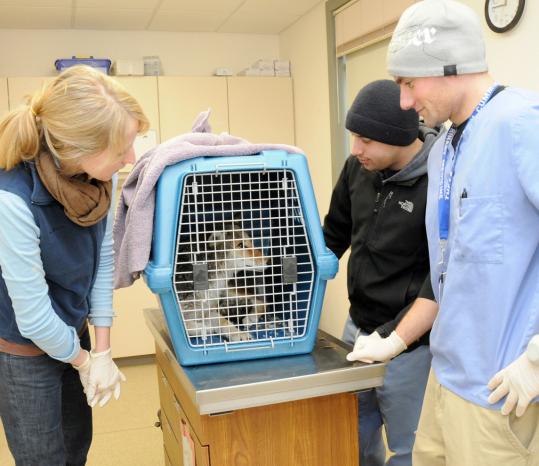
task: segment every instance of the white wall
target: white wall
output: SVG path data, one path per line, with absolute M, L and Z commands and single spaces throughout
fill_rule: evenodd
M 498 34 L 491 31 L 488 27 L 484 18 L 484 0 L 467 0 L 463 2 L 473 8 L 482 20 L 485 36 L 488 63 L 490 73 L 496 81 L 504 84 L 528 88 L 539 91 L 539 61 L 537 55 L 537 44 L 539 40 L 539 2 L 535 0 L 526 1 L 523 17 L 514 29 L 506 33 Z
M 325 28 L 325 11 L 323 1 L 280 35 L 280 54 L 283 59 L 290 59 L 294 86 L 296 144 L 305 151 L 308 161 L 320 212 L 325 213 L 328 205 L 331 192 L 331 169 L 329 119 L 329 110 L 327 50 Z
M 325 6 L 323 1 L 280 35 L 280 51 L 282 58 L 287 58 L 291 60 L 294 90 L 296 145 L 303 149 L 308 159 L 309 167 L 320 213 L 322 220 L 328 208 L 332 191 L 331 164 L 327 48 L 325 14 Z M 336 336 L 341 336 L 343 323 L 348 311 L 348 304 L 346 290 L 346 257 L 341 262 L 338 278 L 328 283 L 320 325 L 322 329 Z
M 216 33 L 186 33 L 134 31 L 45 30 L 18 30 L 0 29 L 0 76 L 43 76 L 55 74 L 54 61 L 58 58 L 69 58 L 73 55 L 82 56 L 93 56 L 97 58 L 140 58 L 145 55 L 159 55 L 164 73 L 168 75 L 210 76 L 216 67 L 228 67 L 235 73 L 247 67 L 259 58 L 279 58 L 279 35 L 232 34 Z

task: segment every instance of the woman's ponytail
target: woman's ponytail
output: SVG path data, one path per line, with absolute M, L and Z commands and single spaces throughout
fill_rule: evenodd
M 0 122 L 0 169 L 10 170 L 23 161 L 32 159 L 38 154 L 40 146 L 40 137 L 38 125 L 39 116 L 35 115 L 35 111 L 31 105 L 25 105 L 17 108 L 7 114 Z

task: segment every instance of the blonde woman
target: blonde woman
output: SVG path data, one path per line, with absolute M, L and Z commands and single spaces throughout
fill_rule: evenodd
M 113 197 L 116 181 L 115 173 L 126 164 L 134 162 L 133 142 L 137 134 L 147 129 L 149 123 L 137 101 L 112 79 L 89 67 L 79 66 L 66 70 L 30 99 L 28 104 L 9 113 L 0 123 L 0 411 L 9 447 L 18 465 L 85 465 L 92 434 L 91 407 L 105 404 L 113 394 L 118 399 L 121 381 L 125 379 L 111 358 L 109 333 L 112 322 L 112 288 L 113 258 L 112 247 Z M 87 320 L 94 326 L 95 346 L 91 351 Z

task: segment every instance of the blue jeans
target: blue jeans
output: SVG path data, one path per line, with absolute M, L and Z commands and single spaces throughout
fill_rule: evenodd
M 18 356 L 0 352 L 0 413 L 8 444 L 17 466 L 74 466 L 85 465 L 92 437 L 92 412 L 86 401 L 78 373 L 71 365 L 53 359 L 46 355 L 36 356 Z M 87 350 L 90 346 L 88 330 L 81 339 L 81 346 Z
M 383 386 L 362 392 L 358 396 L 360 451 L 360 465 L 365 466 L 412 466 L 412 451 L 431 362 L 431 355 L 428 346 L 424 345 L 406 353 L 402 353 L 387 364 Z M 349 316 L 345 325 L 342 340 L 353 345 L 359 331 Z M 382 425 L 385 429 L 389 449 L 393 454 L 386 463 L 386 451 L 382 437 Z

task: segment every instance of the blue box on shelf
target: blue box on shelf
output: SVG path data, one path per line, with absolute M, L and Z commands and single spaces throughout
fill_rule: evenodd
M 110 69 L 112 63 L 110 59 L 97 59 L 92 56 L 88 57 L 80 57 L 72 56 L 72 58 L 66 59 L 57 59 L 55 62 L 55 68 L 60 72 L 61 72 L 70 67 L 77 65 L 85 65 L 90 66 L 97 69 L 105 74 L 110 74 Z

